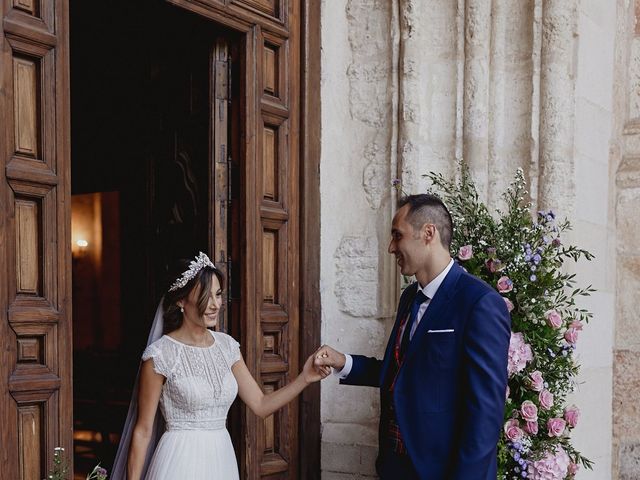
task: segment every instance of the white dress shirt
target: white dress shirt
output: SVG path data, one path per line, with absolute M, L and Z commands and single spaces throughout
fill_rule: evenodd
M 454 263 L 452 258 L 445 269 L 430 282 L 422 288 L 422 292 L 427 298 L 420 306 L 418 311 L 416 320 L 413 323 L 410 333 L 410 340 L 411 340 L 421 320 L 429 305 L 431 300 L 436 295 L 437 291 L 452 267 Z M 333 369 L 333 372 L 338 378 L 343 379 L 349 375 L 353 365 L 353 359 L 351 355 L 345 354 L 346 359 L 344 367 L 340 370 Z M 405 327 L 403 327 L 402 336 Z

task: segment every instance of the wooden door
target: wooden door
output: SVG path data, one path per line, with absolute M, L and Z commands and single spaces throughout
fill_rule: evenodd
M 55 446 L 62 446 L 70 455 L 72 437 L 70 276 L 70 251 L 68 113 L 68 28 L 66 3 L 61 0 L 5 0 L 0 3 L 0 16 L 3 21 L 0 39 L 0 127 L 1 131 L 0 230 L 0 359 L 0 477 L 10 479 L 40 480 L 45 477 Z
M 230 192 L 218 189 L 218 197 L 226 195 L 230 202 L 224 211 L 229 221 L 229 245 L 216 241 L 214 255 L 218 262 L 225 258 L 230 269 L 231 291 L 230 333 L 240 340 L 245 360 L 254 376 L 267 392 L 279 388 L 294 378 L 300 370 L 299 293 L 299 154 L 299 35 L 300 27 L 299 0 L 167 0 L 173 4 L 195 12 L 236 31 L 240 36 L 242 46 L 231 53 L 231 63 L 236 81 L 232 89 L 229 158 L 226 166 L 219 166 L 220 178 L 229 178 Z M 263 421 L 243 407 L 236 414 L 240 428 L 239 460 L 243 478 L 296 478 L 298 474 L 298 403 L 294 402 Z M 218 51 L 220 61 L 225 61 L 225 52 Z

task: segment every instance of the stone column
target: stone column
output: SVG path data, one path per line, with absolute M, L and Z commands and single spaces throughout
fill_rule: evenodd
M 539 206 L 544 209 L 553 208 L 570 217 L 574 207 L 574 123 L 574 51 L 575 47 L 577 0 L 542 0 L 542 38 L 540 96 L 540 155 Z
M 464 48 L 463 134 L 463 158 L 469 167 L 481 198 L 486 201 L 488 182 L 488 167 L 490 124 L 490 89 L 492 80 L 490 58 L 491 54 L 492 26 L 491 18 L 492 3 L 484 0 L 467 0 L 465 5 L 464 26 L 465 35 Z
M 398 160 L 406 193 L 424 192 L 427 182 L 420 177 L 429 171 L 437 171 L 447 174 L 452 173 L 455 164 L 456 148 L 458 69 L 458 3 L 451 0 L 399 0 L 400 39 L 399 60 L 398 141 Z
M 531 140 L 532 119 L 540 112 L 534 107 L 533 88 L 536 77 L 533 70 L 534 18 L 534 0 L 522 0 L 515 2 L 508 0 L 494 0 L 492 4 L 491 27 L 491 52 L 490 57 L 491 73 L 489 111 L 489 128 L 487 162 L 488 181 L 486 202 L 489 208 L 494 209 L 503 206 L 502 194 L 513 179 L 517 168 L 522 167 L 526 173 L 531 160 Z
M 631 0 L 617 0 L 618 28 L 615 54 L 614 101 L 617 114 L 614 119 L 614 131 L 617 135 L 612 145 L 611 154 L 612 173 L 616 181 L 616 192 L 614 209 L 617 236 L 616 311 L 613 375 L 613 464 L 612 479 L 629 480 L 640 478 L 640 410 L 637 397 L 640 390 L 640 303 L 637 296 L 640 291 L 640 224 L 637 219 L 640 208 L 640 2 Z

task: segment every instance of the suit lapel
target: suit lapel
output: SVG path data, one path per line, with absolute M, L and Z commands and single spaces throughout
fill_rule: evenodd
M 408 286 L 402 296 L 398 306 L 398 311 L 393 329 L 392 330 L 386 349 L 381 370 L 380 385 L 382 385 L 386 377 L 389 366 L 391 361 L 394 361 L 393 351 L 399 327 L 403 318 L 408 315 L 409 309 L 417 291 L 418 283 L 416 282 Z
M 454 263 L 451 269 L 448 273 L 431 301 L 410 342 L 407 350 L 406 357 L 408 358 L 417 347 L 420 342 L 419 340 L 425 335 L 429 328 L 429 324 L 443 312 L 449 304 L 455 292 L 457 282 L 462 272 L 462 268 L 458 264 Z

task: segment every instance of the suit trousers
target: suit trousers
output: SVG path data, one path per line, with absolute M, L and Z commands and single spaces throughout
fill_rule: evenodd
M 413 465 L 409 456 L 407 455 L 401 455 L 389 450 L 380 452 L 379 456 L 376 462 L 376 467 L 380 480 L 420 480 L 418 474 Z

